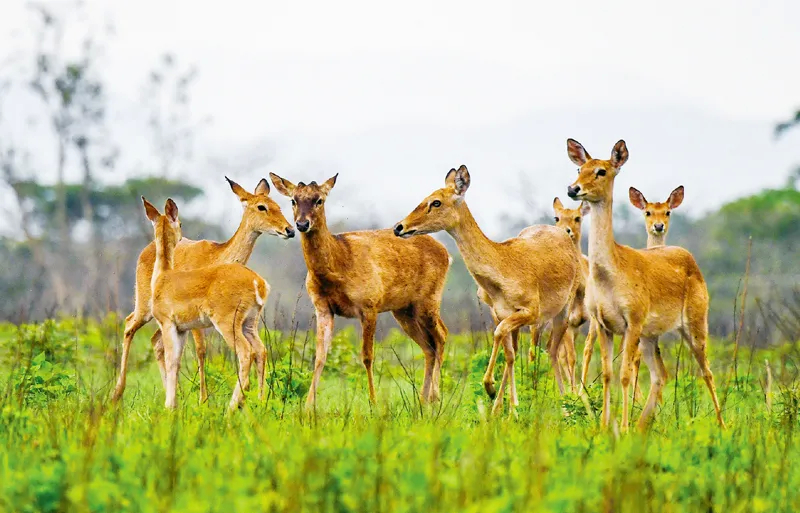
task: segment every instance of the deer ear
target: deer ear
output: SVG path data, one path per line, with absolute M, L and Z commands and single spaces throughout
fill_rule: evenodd
M 645 210 L 646 208 L 647 200 L 639 190 L 634 187 L 630 187 L 629 192 L 629 198 L 632 205 L 641 210 Z
M 228 182 L 232 191 L 236 194 L 240 201 L 248 201 L 250 194 L 243 188 L 237 183 L 233 181 L 226 176 L 225 178 Z
M 590 214 L 591 208 L 589 203 L 585 201 L 582 201 L 580 207 L 580 212 L 582 216 L 585 216 Z
M 274 173 L 270 172 L 270 178 L 277 191 L 281 194 L 285 196 L 290 197 L 294 194 L 296 187 L 293 183 L 279 176 Z
M 577 141 L 573 139 L 569 138 L 567 141 L 567 145 L 568 155 L 571 161 L 576 165 L 581 166 L 591 159 L 591 157 L 582 145 Z
M 338 176 L 338 172 L 337 174 L 330 178 L 320 186 L 322 190 L 323 190 L 325 194 L 328 194 L 335 184 Z
M 270 191 L 270 187 L 268 181 L 263 177 L 259 182 L 254 191 L 254 194 L 259 195 L 269 195 Z
M 457 171 L 456 169 L 453 179 L 453 184 L 456 194 L 460 196 L 463 196 L 470 186 L 471 180 L 469 172 L 465 165 L 461 165 Z M 450 176 L 448 173 L 448 177 Z
M 158 220 L 161 215 L 157 208 L 148 201 L 147 201 L 143 195 L 141 198 L 142 200 L 146 216 L 154 226 Z
M 560 199 L 557 197 L 555 197 L 553 203 L 553 209 L 556 211 L 562 210 L 564 208 L 562 203 Z
M 170 198 L 166 201 L 165 208 L 165 214 L 170 222 L 174 225 L 179 225 L 178 208 L 175 202 Z
M 624 140 L 619 140 L 615 145 L 612 151 L 610 161 L 614 167 L 618 169 L 628 161 L 629 153 L 626 144 Z
M 684 199 L 684 186 L 681 185 L 672 191 L 669 197 L 668 202 L 670 209 L 674 209 L 680 206 Z

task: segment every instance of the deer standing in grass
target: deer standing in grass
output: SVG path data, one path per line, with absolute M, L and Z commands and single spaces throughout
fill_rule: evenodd
M 241 222 L 234 235 L 225 244 L 206 240 L 195 241 L 184 238 L 176 245 L 174 258 L 176 269 L 192 269 L 213 264 L 238 262 L 244 264 L 248 261 L 259 235 L 266 233 L 286 239 L 294 236 L 294 231 L 282 213 L 277 203 L 269 197 L 270 189 L 266 180 L 262 179 L 255 188 L 254 194 L 249 193 L 236 183 L 226 177 L 232 190 L 240 200 L 244 210 Z M 151 300 L 151 285 L 156 253 L 156 245 L 152 242 L 141 251 L 137 262 L 134 311 L 126 318 L 119 377 L 113 394 L 113 400 L 117 401 L 122 397 L 126 385 L 127 369 L 131 343 L 136 332 L 152 319 Z M 206 401 L 207 395 L 204 361 L 206 349 L 203 330 L 192 330 L 198 361 L 201 403 Z M 159 329 L 152 337 L 151 343 L 155 352 L 163 384 L 166 384 L 164 352 L 161 334 Z
M 588 306 L 597 323 L 597 338 L 601 347 L 604 394 L 602 424 L 607 427 L 611 419 L 610 402 L 610 387 L 612 376 L 613 334 L 623 335 L 621 374 L 623 415 L 621 426 L 624 431 L 628 429 L 629 395 L 633 361 L 638 345 L 650 371 L 651 387 L 639 421 L 639 428 L 646 427 L 660 398 L 667 373 L 658 345 L 658 336 L 676 329 L 683 334 L 692 353 L 697 361 L 711 396 L 720 426 L 724 426 L 713 377 L 706 354 L 708 335 L 707 319 L 709 298 L 706 284 L 694 257 L 684 248 L 668 246 L 639 250 L 618 244 L 614 240 L 612 221 L 613 187 L 615 178 L 630 155 L 624 141 L 617 142 L 608 160 L 592 159 L 578 141 L 568 138 L 567 147 L 570 160 L 579 167 L 578 179 L 567 189 L 570 198 L 588 202 L 591 207 L 589 254 Z
M 166 359 L 165 406 L 172 409 L 176 407 L 176 394 L 180 360 L 188 331 L 214 327 L 237 355 L 239 367 L 238 378 L 229 406 L 232 409 L 240 405 L 243 398 L 243 389 L 249 388 L 249 377 L 252 360 L 256 360 L 260 400 L 264 398 L 264 380 L 266 349 L 257 332 L 259 318 L 269 292 L 269 286 L 258 274 L 239 263 L 224 263 L 188 270 L 174 270 L 176 246 L 182 237 L 177 205 L 169 198 L 166 203 L 164 216 L 142 196 L 146 216 L 154 226 L 156 254 L 152 277 L 152 312 L 161 330 Z
M 446 174 L 444 187 L 433 192 L 403 220 L 395 225 L 394 232 L 398 237 L 409 238 L 444 230 L 456 241 L 467 268 L 479 287 L 479 296 L 490 308 L 496 324 L 490 361 L 483 380 L 484 386 L 490 397 L 495 398 L 493 412 L 497 413 L 501 409 L 506 385 L 510 383 L 510 410 L 512 414 L 518 404 L 514 375 L 515 345 L 520 327 L 529 325 L 535 328 L 553 320 L 553 341 L 549 351 L 559 389 L 563 395 L 564 389 L 557 358 L 561 340 L 566 330 L 569 312 L 579 280 L 579 253 L 565 231 L 552 226 L 528 227 L 525 237 L 515 237 L 499 243 L 491 240 L 481 231 L 465 202 L 465 194 L 470 185 L 470 175 L 465 165 L 457 169 L 452 169 Z M 494 372 L 498 351 L 502 345 L 506 361 L 499 391 L 494 390 Z
M 590 321 L 587 342 L 594 337 L 595 327 L 590 318 L 585 302 L 586 281 L 588 277 L 588 258 L 581 253 L 581 229 L 583 217 L 589 214 L 589 204 L 582 204 L 578 209 L 566 209 L 558 197 L 555 197 L 553 204 L 555 226 L 564 230 L 573 242 L 581 257 L 579 283 L 572 308 L 569 317 L 569 329 L 563 337 L 559 357 L 562 373 L 567 375 L 571 390 L 574 394 L 576 385 L 575 374 L 576 357 L 574 344 L 579 329 L 585 322 Z M 543 330 L 544 326 L 534 331 L 530 352 L 529 359 L 533 360 L 534 355 L 533 351 L 536 346 Z M 586 387 L 585 377 L 582 373 L 580 386 Z M 526 228 L 519 234 L 522 238 L 530 228 Z
M 372 230 L 332 234 L 327 226 L 324 203 L 336 181 L 338 174 L 320 185 L 315 182 L 294 184 L 271 173 L 272 182 L 280 193 L 290 198 L 307 268 L 306 288 L 316 311 L 317 330 L 314 372 L 306 402 L 307 407 L 314 406 L 318 386 L 331 344 L 336 315 L 360 320 L 362 331 L 362 359 L 367 373 L 370 402 L 376 401 L 373 373 L 374 353 L 373 349 L 377 315 L 390 310 L 407 335 L 419 345 L 425 356 L 424 380 L 421 395 L 422 401 L 433 401 L 439 399 L 439 381 L 448 331 L 440 316 L 440 305 L 450 258 L 444 246 L 429 236 L 407 241 L 395 238 L 390 230 Z

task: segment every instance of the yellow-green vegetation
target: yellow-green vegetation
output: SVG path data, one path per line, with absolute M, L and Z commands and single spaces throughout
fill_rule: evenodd
M 127 392 L 120 406 L 108 402 L 121 327 L 113 317 L 100 324 L 69 319 L 30 326 L 0 325 L 0 511 L 210 511 L 509 511 L 797 511 L 800 507 L 800 444 L 796 436 L 800 396 L 795 386 L 799 346 L 788 344 L 775 349 L 740 348 L 734 375 L 731 342 L 712 341 L 711 357 L 729 430 L 718 430 L 705 388 L 685 350 L 676 340 L 663 342 L 671 377 L 654 425 L 647 435 L 600 429 L 577 397 L 558 398 L 544 352 L 532 363 L 518 363 L 519 418 L 491 417 L 480 382 L 487 358 L 488 333 L 450 336 L 443 382 L 443 401 L 433 406 L 420 405 L 416 393 L 422 374 L 421 352 L 398 332 L 390 332 L 379 345 L 376 368 L 380 402 L 371 408 L 367 401 L 366 380 L 359 360 L 357 333 L 348 327 L 339 331 L 323 379 L 316 411 L 304 412 L 303 403 L 313 352 L 312 334 L 261 332 L 271 354 L 267 371 L 268 399 L 260 404 L 251 388 L 244 409 L 226 416 L 225 408 L 235 379 L 234 361 L 215 339 L 208 365 L 210 401 L 199 406 L 192 349 L 184 358 L 178 411 L 168 413 L 163 407 L 163 392 L 146 330 L 136 337 Z M 772 366 L 771 409 L 766 402 L 765 358 Z M 599 404 L 599 381 L 589 388 L 592 404 Z

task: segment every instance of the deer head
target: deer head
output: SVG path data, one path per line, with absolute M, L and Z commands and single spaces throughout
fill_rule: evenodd
M 589 214 L 590 210 L 588 203 L 584 202 L 576 209 L 569 209 L 565 208 L 559 198 L 555 197 L 553 204 L 555 226 L 564 229 L 574 242 L 579 241 L 581 236 L 581 226 L 583 217 Z
M 278 204 L 269 196 L 270 188 L 267 180 L 262 178 L 257 185 L 253 194 L 248 192 L 238 184 L 227 177 L 225 177 L 229 184 L 233 193 L 237 195 L 244 209 L 243 220 L 247 227 L 254 232 L 270 234 L 286 239 L 294 237 L 294 230 L 284 216 Z
M 626 144 L 623 140 L 618 141 L 612 150 L 610 159 L 606 160 L 593 159 L 579 142 L 568 138 L 567 143 L 568 154 L 571 161 L 579 167 L 577 180 L 568 189 L 568 196 L 573 199 L 583 200 L 592 203 L 596 203 L 609 200 L 612 196 L 614 180 L 623 165 L 627 162 L 629 154 Z
M 654 203 L 648 202 L 642 193 L 634 187 L 630 187 L 629 192 L 629 197 L 632 204 L 637 208 L 643 211 L 645 218 L 647 233 L 656 236 L 666 236 L 669 226 L 671 211 L 682 204 L 684 197 L 684 187 L 681 185 L 672 191 L 667 201 Z
M 327 196 L 336 183 L 338 173 L 319 186 L 314 180 L 307 185 L 300 181 L 297 185 L 271 172 L 269 176 L 279 193 L 290 198 L 293 210 L 295 223 L 298 230 L 303 233 L 310 232 L 316 227 L 326 225 L 324 205 Z
M 148 201 L 142 196 L 145 213 L 147 217 L 153 225 L 157 247 L 172 248 L 182 239 L 181 224 L 178 215 L 178 207 L 171 198 L 166 201 L 165 208 L 165 214 L 163 215 Z
M 458 170 L 452 168 L 445 177 L 445 187 L 435 191 L 427 197 L 404 219 L 393 227 L 396 236 L 406 238 L 413 235 L 426 234 L 454 228 L 459 223 L 459 214 L 456 207 L 462 203 L 466 192 L 470 184 L 470 176 L 466 166 L 462 165 Z

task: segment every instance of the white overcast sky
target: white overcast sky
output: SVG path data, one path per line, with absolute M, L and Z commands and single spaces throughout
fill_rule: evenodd
M 196 116 L 212 115 L 213 124 L 203 132 L 202 147 L 219 156 L 265 144 L 275 158 L 264 168 L 241 173 L 241 181 L 250 183 L 270 169 L 293 180 L 320 180 L 340 171 L 341 196 L 390 224 L 404 216 L 425 195 L 439 186 L 448 168 L 467 163 L 473 176 L 468 199 L 480 222 L 496 229 L 500 211 L 526 208 L 519 197 L 521 173 L 533 184 L 531 202 L 542 207 L 564 192 L 576 172 L 566 156 L 565 138 L 576 137 L 596 156 L 606 156 L 619 137 L 628 140 L 631 162 L 617 183 L 618 201 L 625 199 L 628 185 L 636 185 L 650 198 L 663 200 L 678 183 L 686 185 L 686 210 L 698 212 L 751 191 L 780 184 L 793 164 L 800 163 L 800 136 L 796 133 L 775 142 L 771 127 L 800 106 L 800 1 L 618 1 L 513 2 L 431 1 L 296 1 L 111 0 L 86 2 L 95 27 L 108 18 L 116 28 L 106 55 L 105 74 L 115 101 L 135 111 L 143 79 L 161 54 L 168 51 L 201 70 L 194 96 Z M 5 0 L 0 25 L 0 49 L 26 49 L 30 14 L 22 0 Z M 221 178 L 206 170 L 196 179 L 209 186 L 222 187 Z M 121 170 L 132 175 L 140 159 L 128 154 Z M 206 210 L 235 219 L 236 210 L 211 206 Z M 210 191 L 213 201 L 234 203 L 228 193 Z M 129 125 L 115 131 L 115 137 L 136 138 Z M 342 216 L 354 215 L 341 204 Z

